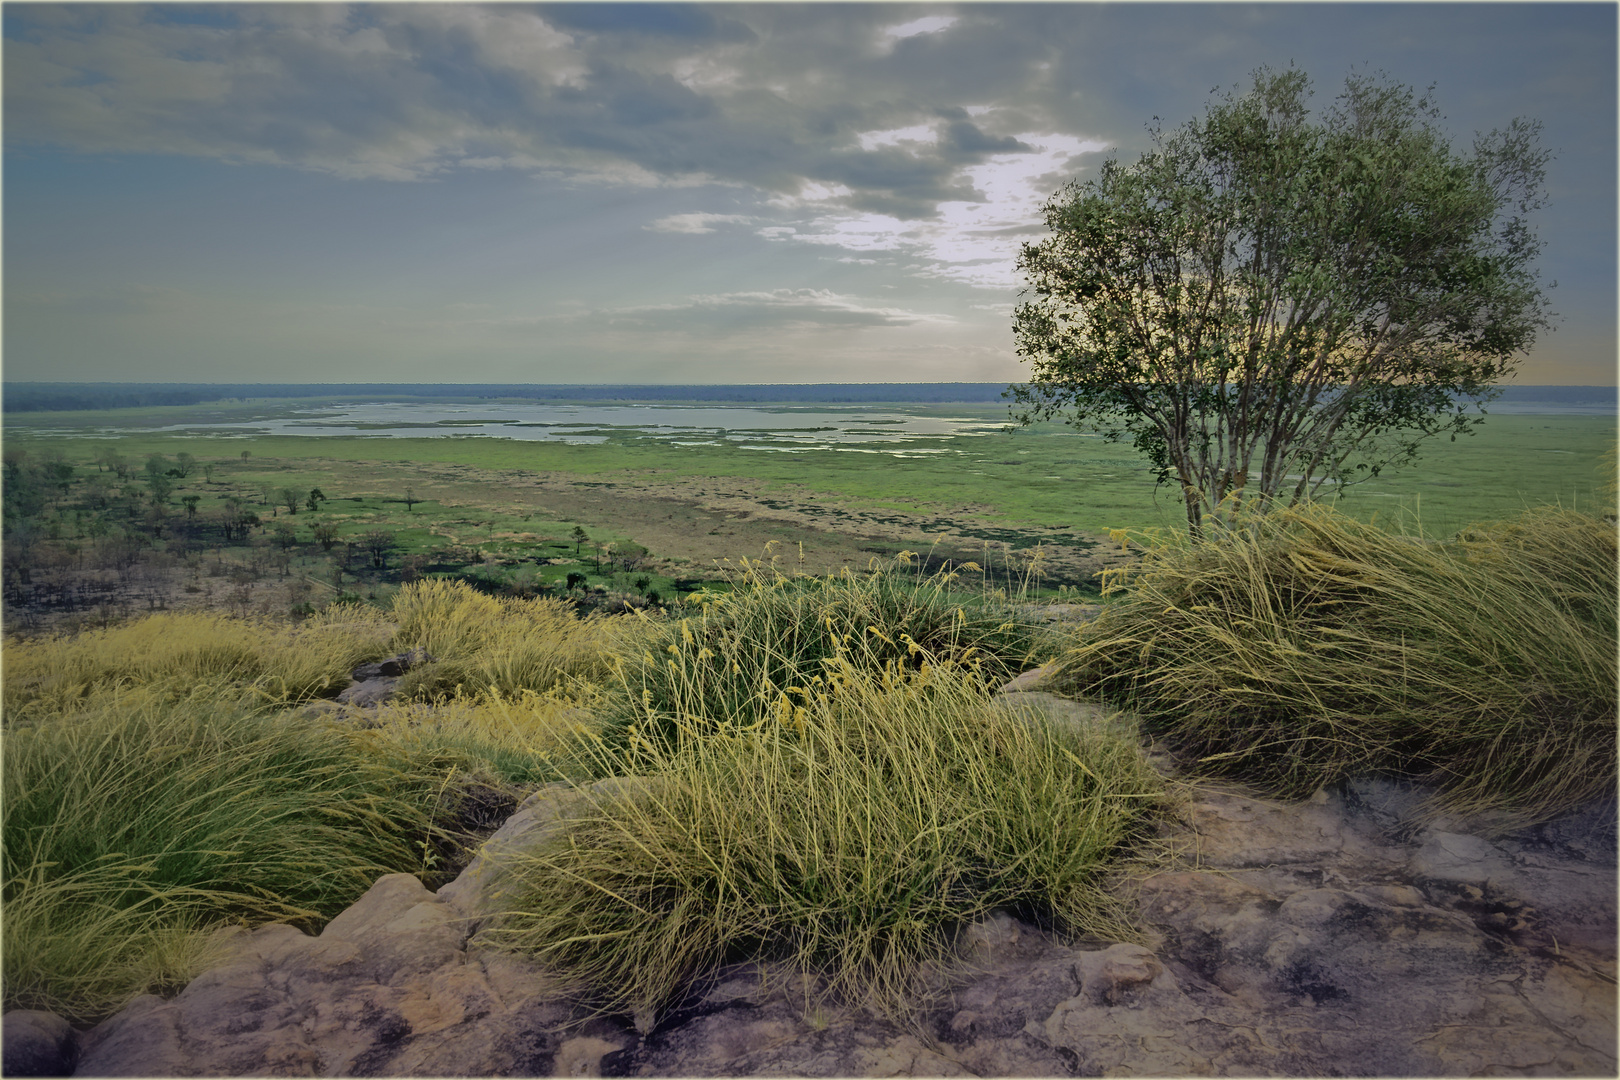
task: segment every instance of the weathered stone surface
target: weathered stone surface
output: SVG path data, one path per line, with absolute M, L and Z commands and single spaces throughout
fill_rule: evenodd
M 234 935 L 227 963 L 197 978 L 172 1002 L 147 996 L 88 1033 L 77 1076 L 300 1076 L 429 1075 L 437 1076 L 548 1075 L 570 1008 L 555 995 L 542 971 L 518 958 L 466 952 L 462 917 L 408 874 L 382 877 L 364 897 L 313 937 L 287 926 L 268 926 Z
M 417 648 L 381 661 L 360 665 L 351 672 L 352 683 L 338 694 L 335 700 L 340 704 L 360 708 L 372 708 L 394 696 L 398 691 L 402 676 L 413 668 L 434 660 L 424 649 Z
M 4 1015 L 0 1029 L 0 1070 L 5 1076 L 24 1077 L 60 1077 L 72 1075 L 79 1056 L 79 1039 L 77 1031 L 63 1018 L 53 1013 L 39 1010 L 15 1010 Z
M 1040 690 L 1046 686 L 1054 675 L 1057 664 L 1054 662 L 1025 671 L 1012 679 L 999 689 L 999 694 L 1009 694 Z
M 423 648 L 416 648 L 403 653 L 374 663 L 364 664 L 353 670 L 351 677 L 357 682 L 361 682 L 381 678 L 399 677 L 415 667 L 428 663 L 434 662 L 435 658 L 431 656 Z
M 642 778 L 612 778 L 592 785 L 587 796 L 578 793 L 565 783 L 550 784 L 528 797 L 517 810 L 479 849 L 469 864 L 456 879 L 438 890 L 438 897 L 458 912 L 469 937 L 485 927 L 508 906 L 506 891 L 510 878 L 503 865 L 505 861 L 542 844 L 561 829 L 570 814 L 577 812 L 587 798 L 611 796 L 617 792 L 632 789 L 648 782 Z
M 961 933 L 962 976 L 905 1027 L 827 999 L 814 977 L 748 963 L 713 972 L 672 1014 L 638 1028 L 629 1016 L 587 1021 L 536 965 L 468 942 L 507 902 L 504 861 L 552 835 L 587 796 L 557 784 L 526 800 L 457 880 L 433 895 L 407 875 L 387 876 L 314 938 L 284 926 L 234 934 L 227 960 L 170 1001 L 147 997 L 84 1036 L 83 1075 L 1051 1076 L 1056 1075 L 1615 1075 L 1615 824 L 1612 804 L 1529 829 L 1436 817 L 1412 785 L 1362 779 L 1290 805 L 1212 786 L 1195 788 L 1159 839 L 1172 856 L 1135 881 L 1132 895 L 1148 933 L 1145 942 L 1065 941 L 1001 911 Z M 1003 694 L 1003 707 L 1087 725 L 1112 722 L 1103 710 L 1033 690 Z M 598 784 L 598 796 L 645 779 Z

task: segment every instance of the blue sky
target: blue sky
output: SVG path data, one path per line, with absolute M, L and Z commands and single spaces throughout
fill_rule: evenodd
M 1244 85 L 1258 66 L 1300 67 L 1325 107 L 1354 70 L 1433 90 L 1458 146 L 1521 115 L 1539 119 L 1550 150 L 1542 266 L 1560 322 L 1523 363 L 1519 383 L 1614 384 L 1616 373 L 1616 6 L 1612 4 L 746 4 L 68 5 L 4 4 L 4 373 L 7 380 L 677 383 L 1019 380 L 1011 333 L 1018 244 L 1040 238 L 1040 206 L 1066 179 L 1091 177 L 1110 149 L 1134 160 L 1156 115 L 1170 127 L 1201 113 L 1214 90 Z

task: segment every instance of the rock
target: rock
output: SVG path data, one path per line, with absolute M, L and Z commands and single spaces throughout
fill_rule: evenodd
M 233 935 L 227 963 L 195 979 L 171 1002 L 147 996 L 88 1033 L 78 1076 L 391 1075 L 472 1076 L 549 1075 L 560 1040 L 556 1033 L 573 1015 L 540 969 L 518 957 L 467 951 L 462 917 L 407 874 L 384 876 L 358 901 L 313 937 L 285 925 L 271 925 Z
M 15 1010 L 5 1013 L 0 1026 L 0 1072 L 9 1077 L 63 1077 L 73 1075 L 79 1056 L 79 1034 L 65 1019 L 51 1012 L 36 1010 Z
M 1038 690 L 1052 678 L 1057 666 L 1056 661 L 1023 672 L 1001 687 L 997 693 L 1007 694 Z
M 484 842 L 458 877 L 438 890 L 438 897 L 459 912 L 469 937 L 485 927 L 507 906 L 505 890 L 509 877 L 502 864 L 546 842 L 564 826 L 569 815 L 578 811 L 590 798 L 604 798 L 635 789 L 649 782 L 643 778 L 612 778 L 596 783 L 582 793 L 565 782 L 553 783 L 530 795 L 495 833 Z
M 351 676 L 354 681 L 361 682 L 383 678 L 395 678 L 403 675 L 414 667 L 434 662 L 435 658 L 431 656 L 423 648 L 417 648 L 377 662 L 362 665 L 353 670 Z
M 335 699 L 338 703 L 358 708 L 372 708 L 396 695 L 403 675 L 413 668 L 435 660 L 424 649 L 418 648 L 377 662 L 360 665 L 351 672 L 352 684 L 341 691 Z
M 373 708 L 394 696 L 398 691 L 401 679 L 378 677 L 362 682 L 356 682 L 340 692 L 335 700 L 341 704 L 359 708 Z
M 663 1018 L 590 1015 L 531 960 L 486 949 L 474 935 L 505 905 L 508 863 L 555 834 L 584 803 L 650 784 L 649 779 L 607 780 L 585 791 L 554 784 L 525 800 L 459 877 L 433 895 L 408 875 L 388 875 L 314 937 L 282 925 L 229 935 L 225 961 L 169 1001 L 147 996 L 84 1036 L 83 1075 L 632 1075 L 655 1076 L 1450 1075 L 1454 1074 L 1615 1075 L 1616 1067 L 1614 806 L 1512 832 L 1432 816 L 1426 792 L 1389 781 L 1353 781 L 1291 805 L 1212 785 L 1195 786 L 1156 840 L 1163 858 L 1136 873 L 1126 894 L 1146 930 L 1142 941 L 1064 940 L 1008 911 L 996 911 L 959 933 L 960 974 L 903 1025 L 830 998 L 818 977 L 767 963 L 737 963 L 709 973 Z M 1026 690 L 1003 695 L 1001 708 L 1062 714 L 1078 725 L 1112 722 L 1101 709 Z M 8 1073 L 13 1019 L 6 1017 Z

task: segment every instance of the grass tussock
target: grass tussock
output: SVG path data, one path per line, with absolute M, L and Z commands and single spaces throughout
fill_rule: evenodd
M 496 598 L 481 593 L 460 582 L 431 579 L 404 586 L 394 601 L 393 616 L 398 624 L 398 648 L 422 648 L 436 661 L 407 673 L 405 687 L 410 696 L 428 700 L 452 699 L 458 692 L 515 698 L 527 691 L 542 693 L 603 680 L 609 673 L 612 639 L 606 619 L 595 616 L 580 619 L 563 599 L 532 599 Z
M 412 754 L 448 753 L 474 760 L 505 784 L 533 788 L 579 771 L 582 760 L 581 747 L 593 738 L 597 727 L 591 710 L 601 695 L 588 690 L 575 695 L 527 690 L 509 696 L 493 689 L 477 694 L 461 693 L 435 702 L 409 701 L 385 704 L 377 715 L 376 737 L 394 742 Z
M 919 990 L 919 963 L 945 957 L 956 929 L 1001 905 L 1039 909 L 1071 929 L 1123 932 L 1099 880 L 1108 860 L 1151 813 L 1162 789 L 1131 738 L 1115 732 L 1062 736 L 1031 716 L 1017 722 L 991 704 L 981 671 L 927 655 L 912 669 L 895 660 L 859 666 L 843 655 L 826 665 L 818 685 L 790 687 L 750 729 L 717 726 L 713 717 L 679 721 L 691 738 L 637 741 L 629 772 L 650 778 L 608 794 L 586 792 L 586 805 L 560 840 L 513 865 L 526 882 L 498 936 L 506 945 L 531 952 L 572 978 L 604 1008 L 637 1012 L 644 1026 L 710 964 L 747 958 L 785 960 L 822 975 L 839 996 L 895 1013 Z
M 1206 772 L 1236 775 L 1285 796 L 1297 796 L 1356 773 L 1382 772 L 1424 777 L 1440 783 L 1447 806 L 1462 811 L 1501 811 L 1541 819 L 1613 791 L 1616 763 L 1616 532 L 1613 523 L 1553 507 L 1532 511 L 1512 521 L 1467 529 L 1446 543 L 1403 535 L 1314 506 L 1269 514 L 1233 538 L 1160 541 L 1149 547 L 1123 601 L 1106 609 L 1063 660 L 1062 675 L 1073 689 L 1137 708 L 1149 728 Z
M 1036 628 L 1015 618 L 1007 603 L 966 598 L 949 572 L 926 577 L 904 571 L 905 562 L 859 574 L 848 571 L 824 578 L 782 575 L 772 565 L 745 561 L 731 592 L 700 594 L 693 599 L 694 614 L 647 626 L 643 638 L 629 643 L 616 667 L 617 686 L 604 711 L 606 725 L 616 731 L 636 726 L 645 737 L 680 738 L 682 734 L 749 726 L 772 714 L 789 688 L 812 686 L 823 678 L 825 666 L 853 658 L 872 671 L 891 666 L 916 669 L 927 656 L 954 663 L 988 682 L 1002 681 L 1024 669 L 1047 643 Z
M 383 740 L 316 722 L 268 716 L 247 706 L 229 688 L 178 699 L 149 687 L 94 694 L 70 714 L 6 731 L 4 760 L 4 1007 L 47 1008 L 79 1022 L 104 1016 L 138 993 L 183 983 L 203 954 L 199 932 L 220 920 L 288 921 L 312 927 L 356 900 L 379 874 L 418 869 L 452 779 L 467 763 L 443 753 L 413 755 Z
M 207 613 L 159 613 L 119 626 L 63 637 L 8 642 L 5 651 L 4 707 L 8 722 L 67 714 L 102 692 L 143 687 L 184 698 L 199 686 L 236 686 L 248 698 L 276 703 L 305 700 L 346 684 L 354 666 L 385 654 L 395 629 L 377 610 L 359 605 L 334 607 L 295 627 Z

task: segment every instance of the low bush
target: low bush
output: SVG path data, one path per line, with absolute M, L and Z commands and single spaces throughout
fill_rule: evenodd
M 627 645 L 617 668 L 617 686 L 602 710 L 610 733 L 637 726 L 644 737 L 679 738 L 681 733 L 752 725 L 773 711 L 786 688 L 820 680 L 826 665 L 853 657 L 873 671 L 889 665 L 916 668 L 924 655 L 956 663 L 988 682 L 1002 681 L 1023 670 L 1048 642 L 1040 630 L 1016 618 L 1008 604 L 953 592 L 954 574 L 923 577 L 894 566 L 821 578 L 784 576 L 767 565 L 746 562 L 730 591 L 694 594 L 695 615 L 645 623 L 645 637 Z
M 446 753 L 412 753 L 366 732 L 349 732 L 314 721 L 270 717 L 243 706 L 233 687 L 214 687 L 180 700 L 147 687 L 94 694 L 72 714 L 6 731 L 3 767 L 4 1007 L 49 1009 L 76 1021 L 92 1021 L 153 987 L 183 985 L 203 950 L 198 933 L 221 920 L 285 921 L 311 928 L 356 900 L 379 874 L 420 869 L 438 814 L 454 806 L 453 778 L 467 763 Z
M 1528 512 L 1517 520 L 1472 528 L 1445 542 L 1404 535 L 1313 506 L 1271 513 L 1232 537 L 1162 540 L 1148 548 L 1123 600 L 1086 626 L 1060 668 L 1070 688 L 1140 709 L 1145 726 L 1206 772 L 1237 775 L 1285 796 L 1298 796 L 1357 772 L 1386 772 L 1427 778 L 1441 785 L 1445 802 L 1455 809 L 1508 811 L 1535 820 L 1613 792 L 1616 764 L 1616 530 L 1612 522 L 1551 508 Z
M 250 699 L 282 703 L 304 700 L 345 684 L 354 666 L 385 654 L 395 629 L 381 612 L 365 607 L 330 608 L 295 627 L 208 613 L 158 613 L 119 626 L 62 637 L 7 643 L 4 707 L 8 723 L 71 712 L 102 691 L 141 686 L 185 698 L 197 686 L 235 686 Z
M 454 697 L 458 688 L 469 694 L 490 692 L 511 697 L 530 691 L 543 693 L 580 682 L 600 681 L 609 673 L 611 637 L 603 619 L 592 617 L 580 619 L 565 600 L 498 598 L 486 595 L 461 582 L 430 579 L 405 585 L 393 602 L 393 614 L 399 625 L 397 641 L 399 648 L 422 648 L 437 661 L 408 673 L 404 687 L 411 696 L 433 701 Z
M 702 717 L 682 740 L 640 740 L 618 765 L 648 779 L 603 793 L 579 784 L 585 803 L 556 842 L 510 865 L 523 884 L 495 938 L 547 961 L 605 1009 L 632 1011 L 644 1028 L 712 964 L 746 959 L 785 960 L 820 975 L 845 999 L 901 1013 L 920 989 L 921 962 L 944 960 L 956 929 L 1000 906 L 1040 911 L 1068 929 L 1126 934 L 1100 880 L 1114 853 L 1149 819 L 1162 789 L 1128 732 L 1061 735 L 1035 716 L 1014 717 L 991 702 L 981 671 L 925 655 L 909 670 L 894 659 L 874 668 L 836 657 L 817 683 L 787 685 L 749 731 Z
M 533 788 L 580 772 L 582 765 L 581 746 L 592 738 L 597 727 L 591 712 L 598 695 L 573 697 L 554 691 L 543 694 L 528 690 L 508 696 L 494 689 L 471 695 L 464 692 L 434 702 L 408 701 L 384 704 L 379 710 L 375 732 L 378 738 L 393 741 L 412 754 L 451 753 L 475 761 L 505 784 Z

